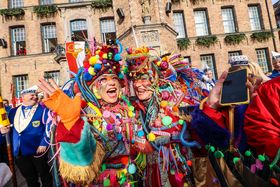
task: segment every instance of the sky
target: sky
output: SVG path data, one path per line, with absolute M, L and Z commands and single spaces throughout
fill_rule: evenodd
M 278 0 L 272 0 L 272 4 L 276 3 Z

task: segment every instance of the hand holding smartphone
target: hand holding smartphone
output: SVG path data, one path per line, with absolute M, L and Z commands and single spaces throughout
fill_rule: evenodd
M 223 84 L 222 91 L 220 99 L 220 105 L 224 106 L 237 105 L 244 104 L 248 104 L 250 100 L 249 91 L 249 90 L 246 85 L 247 79 L 247 69 L 240 69 L 242 70 L 238 70 L 230 72 L 229 72 Z

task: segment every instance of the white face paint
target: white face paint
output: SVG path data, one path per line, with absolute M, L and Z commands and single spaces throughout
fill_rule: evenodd
M 96 89 L 98 94 L 100 95 L 101 99 L 107 103 L 112 104 L 117 102 L 120 94 L 121 88 L 119 81 L 118 76 L 114 74 L 104 74 L 97 78 L 94 82 L 93 89 Z

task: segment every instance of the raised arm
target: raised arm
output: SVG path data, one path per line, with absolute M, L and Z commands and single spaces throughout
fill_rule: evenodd
M 61 122 L 58 126 L 57 137 L 58 135 L 58 141 L 63 141 L 75 143 L 75 142 L 79 141 L 84 122 L 82 121 L 80 116 L 81 106 L 81 95 L 77 94 L 74 99 L 69 98 L 57 85 L 51 78 L 49 83 L 43 79 L 39 79 L 40 83 L 38 86 L 44 91 L 45 96 L 43 101 L 46 106 L 51 110 L 56 113 L 61 118 Z

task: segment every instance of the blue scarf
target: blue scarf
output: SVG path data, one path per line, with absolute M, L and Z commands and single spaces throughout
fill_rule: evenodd
M 280 76 L 280 71 L 274 70 L 273 70 L 271 75 L 269 76 L 268 77 L 272 79 L 277 77 Z

